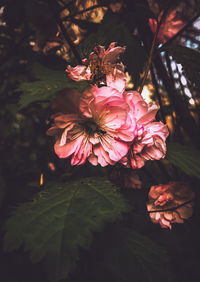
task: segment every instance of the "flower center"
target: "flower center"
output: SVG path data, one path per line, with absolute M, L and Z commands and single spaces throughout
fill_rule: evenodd
M 95 120 L 91 118 L 92 119 L 87 119 L 82 122 L 81 121 L 81 126 L 83 129 L 87 134 L 87 135 L 92 136 L 96 133 L 100 134 L 104 134 L 103 135 L 107 132 L 103 130 L 102 130 Z
M 107 67 L 103 64 L 102 64 L 101 60 L 97 60 L 97 61 L 94 62 L 94 61 L 90 63 L 90 67 L 89 65 L 91 72 L 91 79 L 95 82 L 105 82 L 105 78 L 107 73 L 106 68 Z

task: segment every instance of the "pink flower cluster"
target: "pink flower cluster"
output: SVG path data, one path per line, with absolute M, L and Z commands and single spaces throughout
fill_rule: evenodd
M 72 155 L 71 164 L 76 165 L 84 164 L 87 160 L 94 165 L 100 164 L 102 166 L 113 165 L 119 162 L 127 167 L 138 168 L 142 167 L 147 160 L 157 160 L 164 157 L 166 152 L 166 146 L 165 142 L 168 135 L 168 128 L 161 122 L 155 122 L 155 117 L 158 110 L 158 105 L 154 102 L 148 105 L 137 91 L 124 91 L 125 85 L 124 65 L 118 61 L 120 53 L 124 52 L 125 48 L 119 47 L 114 47 L 116 43 L 111 43 L 107 51 L 102 45 L 95 48 L 96 51 L 91 53 L 88 60 L 85 59 L 86 65 L 73 68 L 68 67 L 69 76 L 76 81 L 85 79 L 96 80 L 98 75 L 98 83 L 104 82 L 107 86 L 98 87 L 97 85 L 91 85 L 81 94 L 78 107 L 78 112 L 70 113 L 59 113 L 54 116 L 54 125 L 48 130 L 47 135 L 56 135 L 55 152 L 61 158 L 66 158 Z
M 108 86 L 116 88 L 120 91 L 124 91 L 126 81 L 124 71 L 124 66 L 119 60 L 119 55 L 125 51 L 127 47 L 115 47 L 116 42 L 112 42 L 107 50 L 102 46 L 98 46 L 94 48 L 94 52 L 90 54 L 88 59 L 83 59 L 82 61 L 83 65 L 79 65 L 75 67 L 68 66 L 67 70 L 66 70 L 69 74 L 70 78 L 76 81 L 86 80 L 90 80 L 95 83 L 100 83 L 98 82 L 104 83 Z
M 150 217 L 153 223 L 159 223 L 162 228 L 172 228 L 172 223 L 183 223 L 185 219 L 187 219 L 192 216 L 193 211 L 194 199 L 194 192 L 182 182 L 170 182 L 167 184 L 162 184 L 150 187 L 149 198 L 147 205 L 147 209 L 150 213 Z

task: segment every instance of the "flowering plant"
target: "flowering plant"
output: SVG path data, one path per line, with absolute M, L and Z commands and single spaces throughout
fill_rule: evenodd
M 77 81 L 85 79 L 93 80 L 93 82 L 104 82 L 108 86 L 98 87 L 96 84 L 87 88 L 82 94 L 78 103 L 79 113 L 67 114 L 58 113 L 53 117 L 54 121 L 54 125 L 47 131 L 48 135 L 56 135 L 55 152 L 61 158 L 66 158 L 72 155 L 71 165 L 80 165 L 85 163 L 86 159 L 94 165 L 100 164 L 102 166 L 113 165 L 119 162 L 127 167 L 137 168 L 141 168 L 147 160 L 158 160 L 164 157 L 166 152 L 166 147 L 165 142 L 168 135 L 168 128 L 161 122 L 155 122 L 155 116 L 159 108 L 155 102 L 148 105 L 137 91 L 124 91 L 125 83 L 124 65 L 117 61 L 119 54 L 125 51 L 125 47 L 114 47 L 116 43 L 112 42 L 106 52 L 104 46 L 97 46 L 89 56 L 89 58 L 84 60 L 85 66 L 68 67 L 69 77 Z
M 2 1 L 0 9 L 1 33 L 0 37 L 1 69 L 0 105 L 1 127 L 0 203 L 1 213 L 1 245 L 2 281 L 82 282 L 86 281 L 125 282 L 172 281 L 194 281 L 198 277 L 199 215 L 199 202 L 200 154 L 198 150 L 200 144 L 199 123 L 199 53 L 200 39 L 198 35 L 199 16 L 197 7 L 191 10 L 197 0 L 176 1 L 138 0 L 126 1 L 120 0 L 102 1 L 40 0 L 18 1 Z M 153 5 L 157 6 L 157 11 L 165 11 L 157 20 L 150 19 Z M 149 24 L 155 34 L 153 39 Z M 173 266 L 168 268 L 168 262 L 173 262 Z M 167 41 L 166 46 L 157 46 Z M 171 274 L 168 269 L 172 269 L 175 275 Z

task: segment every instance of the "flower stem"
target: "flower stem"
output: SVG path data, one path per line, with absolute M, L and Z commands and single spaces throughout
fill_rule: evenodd
M 183 206 L 185 206 L 185 205 L 194 201 L 194 199 L 187 201 L 177 206 L 167 209 L 163 209 L 157 210 L 147 211 L 147 213 L 151 213 L 162 212 L 173 211 Z
M 82 14 L 84 13 L 98 8 L 106 6 L 107 5 L 98 4 L 96 5 L 94 5 L 86 9 L 81 10 L 73 14 L 67 16 L 62 19 L 62 21 L 66 21 L 71 19 L 78 15 Z
M 154 36 L 150 52 L 149 58 L 145 69 L 145 73 L 143 78 L 142 83 L 138 91 L 141 94 L 147 78 L 149 70 L 150 70 L 151 62 L 152 64 L 152 59 L 154 54 L 154 50 L 156 45 L 157 38 L 159 31 L 160 27 L 162 23 L 165 18 L 168 11 L 168 9 L 166 9 L 162 15 L 162 16 L 159 22 L 158 21 L 156 32 Z

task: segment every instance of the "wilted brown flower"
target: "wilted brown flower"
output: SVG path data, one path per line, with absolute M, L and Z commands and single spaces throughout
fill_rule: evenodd
M 119 168 L 115 167 L 112 170 L 112 171 L 109 176 L 110 180 L 116 185 L 122 188 L 129 189 L 139 189 L 142 187 L 142 183 L 137 173 L 131 169 L 120 167 Z
M 193 212 L 194 198 L 194 192 L 190 189 L 184 183 L 180 182 L 170 182 L 167 184 L 161 184 L 151 187 L 149 193 L 149 200 L 147 204 L 147 210 L 149 211 L 150 217 L 153 223 L 159 223 L 162 228 L 172 228 L 172 223 L 183 223 L 185 219 L 191 218 Z

